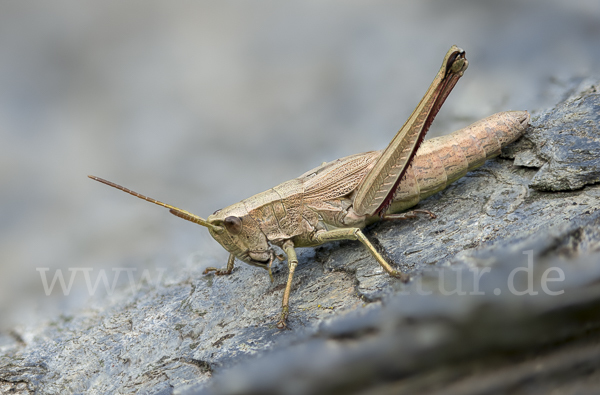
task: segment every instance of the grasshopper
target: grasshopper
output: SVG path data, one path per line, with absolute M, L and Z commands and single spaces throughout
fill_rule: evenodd
M 440 69 L 421 101 L 386 149 L 353 155 L 323 164 L 293 179 L 216 212 L 205 219 L 186 211 L 145 196 L 121 186 L 94 176 L 88 177 L 145 200 L 167 208 L 172 214 L 207 228 L 213 238 L 230 253 L 227 266 L 221 269 L 210 267 L 203 274 L 213 272 L 217 275 L 230 275 L 236 258 L 248 264 L 268 270 L 272 282 L 271 266 L 275 258 L 283 260 L 283 256 L 276 254 L 273 245 L 281 248 L 287 256 L 288 278 L 282 301 L 282 311 L 277 327 L 281 329 L 285 327 L 289 312 L 289 300 L 294 272 L 298 263 L 295 248 L 315 246 L 335 240 L 359 240 L 388 274 L 406 281 L 408 277 L 387 262 L 360 229 L 376 221 L 415 218 L 417 213 L 434 214 L 423 209 L 400 213 L 441 190 L 490 158 L 498 155 L 502 147 L 517 139 L 529 125 L 528 111 L 513 111 L 498 113 L 451 134 L 422 142 L 434 118 L 445 100 L 468 66 L 464 51 L 453 45 L 445 56 Z

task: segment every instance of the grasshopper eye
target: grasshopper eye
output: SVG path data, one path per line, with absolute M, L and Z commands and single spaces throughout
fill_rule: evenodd
M 242 221 L 239 217 L 233 216 L 229 216 L 224 219 L 224 225 L 228 232 L 234 235 L 236 235 L 240 233 L 242 229 Z

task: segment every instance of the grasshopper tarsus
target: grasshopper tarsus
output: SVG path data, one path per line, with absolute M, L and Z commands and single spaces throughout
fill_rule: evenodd
M 408 283 L 410 280 L 410 275 L 407 274 L 397 270 L 392 271 L 394 272 L 389 273 L 390 275 L 391 276 L 400 279 L 400 281 L 404 283 Z
M 213 274 L 220 276 L 223 275 L 228 275 L 232 274 L 232 270 L 215 268 L 216 267 L 208 267 L 203 271 L 203 275 L 206 275 L 212 272 L 214 272 Z
M 225 268 L 221 268 L 209 267 L 204 270 L 203 273 L 205 275 L 213 271 L 215 275 L 230 275 L 233 271 L 235 259 L 235 256 L 232 254 L 230 254 L 227 265 Z
M 277 328 L 281 330 L 287 328 L 287 320 L 289 313 L 289 307 L 287 306 L 283 306 L 282 309 L 281 317 L 277 324 Z
M 425 214 L 429 215 L 430 219 L 436 219 L 437 217 L 438 216 L 434 213 L 428 210 L 420 209 L 416 209 L 418 210 L 412 210 L 413 212 L 418 213 Z

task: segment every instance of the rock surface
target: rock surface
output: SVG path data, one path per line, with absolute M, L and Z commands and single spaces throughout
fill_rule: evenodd
M 436 195 L 421 202 L 418 207 L 438 213 L 436 221 L 423 218 L 408 222 L 374 224 L 365 234 L 413 279 L 406 284 L 387 276 L 358 242 L 331 243 L 318 248 L 301 250 L 292 290 L 289 330 L 275 329 L 287 272 L 280 263 L 272 284 L 264 271 L 240 264 L 230 277 L 201 276 L 200 269 L 191 268 L 177 278 L 158 285 L 149 284 L 135 293 L 120 292 L 88 309 L 27 330 L 16 330 L 0 337 L 0 393 L 71 393 L 208 394 L 269 393 L 298 394 L 505 393 L 541 394 L 557 387 L 567 393 L 600 387 L 598 328 L 600 316 L 600 184 L 600 97 L 598 81 L 583 80 L 558 106 L 535 115 L 525 137 L 504 151 L 503 158 L 493 159 Z

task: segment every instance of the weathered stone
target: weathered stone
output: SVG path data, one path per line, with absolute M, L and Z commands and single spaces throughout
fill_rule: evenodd
M 540 163 L 545 162 L 531 181 L 531 187 L 544 191 L 563 191 L 580 189 L 584 186 L 600 182 L 600 169 L 598 165 L 598 158 L 600 151 L 600 93 L 592 80 L 585 80 L 580 84 L 578 92 L 553 109 L 540 114 L 534 123 L 535 127 L 527 134 L 527 138 L 535 145 L 535 156 L 540 159 L 531 161 L 531 167 L 539 167 Z M 526 158 L 530 155 L 530 151 L 524 151 L 517 156 L 514 164 L 528 166 Z

